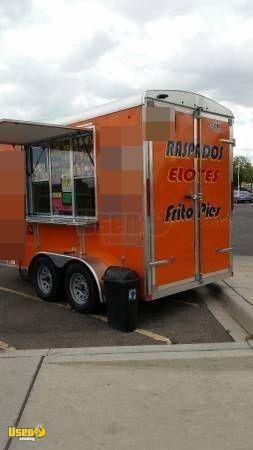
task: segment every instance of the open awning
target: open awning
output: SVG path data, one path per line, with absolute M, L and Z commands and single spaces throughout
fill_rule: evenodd
M 51 124 L 47 124 L 32 122 L 4 119 L 0 119 L 0 144 L 22 145 L 29 144 L 42 143 L 49 140 L 63 137 L 68 135 L 77 135 L 81 133 L 87 132 L 87 134 L 91 134 L 93 132 L 90 130 L 79 129 L 59 125 Z

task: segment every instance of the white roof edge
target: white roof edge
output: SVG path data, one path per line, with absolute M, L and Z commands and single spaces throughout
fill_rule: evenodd
M 121 99 L 116 100 L 108 102 L 98 106 L 96 106 L 81 113 L 77 115 L 64 117 L 56 122 L 58 123 L 65 124 L 65 125 L 101 116 L 126 109 L 135 107 L 144 104 L 145 94 L 139 94 Z
M 196 107 L 202 108 L 204 111 L 224 116 L 234 118 L 232 111 L 216 101 L 215 100 L 201 94 L 190 91 L 178 90 L 147 90 L 147 97 L 152 98 L 157 98 L 157 95 L 162 94 L 167 94 L 168 96 L 166 102 L 177 104 L 175 105 L 187 106 L 191 108 L 196 109 Z
M 167 98 L 163 100 L 169 103 L 189 107 L 194 109 L 198 107 L 203 109 L 204 111 L 228 117 L 233 117 L 232 111 L 214 100 L 203 95 L 188 91 L 178 90 L 150 90 L 144 91 L 140 94 L 139 94 L 114 101 L 108 102 L 99 106 L 96 106 L 77 115 L 64 117 L 54 122 L 63 125 L 70 125 L 74 123 L 85 121 L 97 117 L 120 111 L 142 105 L 144 104 L 146 98 L 151 98 L 160 101 L 160 99 L 156 95 L 163 94 L 167 95 Z

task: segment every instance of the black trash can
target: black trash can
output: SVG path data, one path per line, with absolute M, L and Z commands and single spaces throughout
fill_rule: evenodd
M 112 328 L 126 332 L 134 331 L 137 327 L 138 319 L 138 291 L 139 279 L 136 273 L 132 270 L 124 267 L 110 266 L 106 271 L 103 277 L 105 294 L 107 306 L 108 325 Z

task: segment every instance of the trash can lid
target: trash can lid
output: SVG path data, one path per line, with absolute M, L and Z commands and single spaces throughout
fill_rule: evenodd
M 133 282 L 134 281 L 139 281 L 139 278 L 137 274 L 134 270 L 125 267 L 115 266 L 111 266 L 106 269 L 106 270 L 102 279 L 105 281 L 115 282 L 120 283 L 124 283 L 129 281 Z

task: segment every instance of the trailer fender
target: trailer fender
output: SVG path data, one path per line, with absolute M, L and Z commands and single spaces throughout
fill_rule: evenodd
M 55 253 L 47 252 L 39 252 L 34 256 L 29 265 L 28 273 L 30 279 L 31 275 L 33 266 L 35 261 L 41 256 L 47 256 L 55 265 L 59 269 L 66 269 L 67 265 L 71 264 L 71 262 L 78 262 L 84 265 L 89 271 L 93 277 L 97 287 L 100 302 L 102 303 L 104 302 L 101 284 L 102 277 L 106 268 L 105 264 L 101 261 L 95 258 L 91 258 L 87 257 L 85 259 L 70 255 L 59 254 Z

